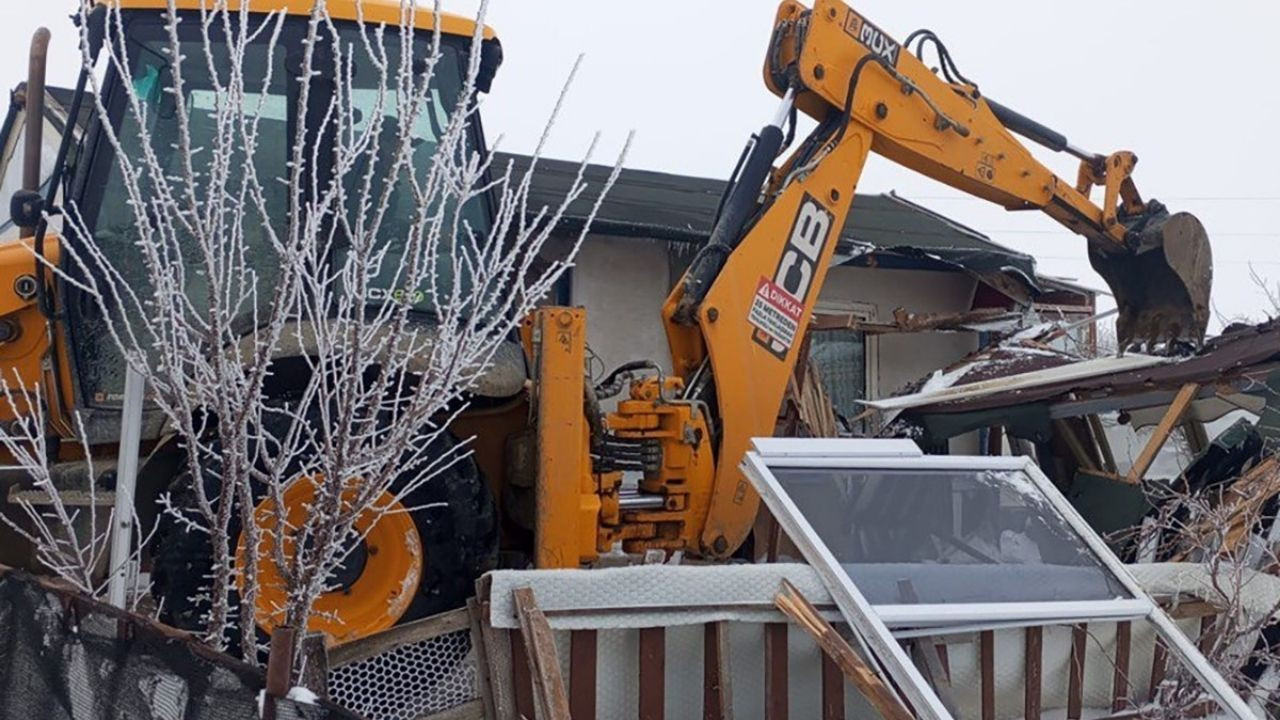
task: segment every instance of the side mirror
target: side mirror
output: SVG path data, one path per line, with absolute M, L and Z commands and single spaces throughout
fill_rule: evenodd
M 88 13 L 85 19 L 90 58 L 96 58 L 104 42 L 106 35 L 105 21 L 108 7 L 103 4 L 97 4 Z
M 503 53 L 501 45 L 497 38 L 482 40 L 480 56 L 480 63 L 476 79 L 476 90 L 485 93 L 489 92 L 494 78 L 503 60 Z
M 14 225 L 23 228 L 35 228 L 41 220 L 43 213 L 44 199 L 37 190 L 22 189 L 17 191 L 12 195 L 10 205 L 10 214 Z

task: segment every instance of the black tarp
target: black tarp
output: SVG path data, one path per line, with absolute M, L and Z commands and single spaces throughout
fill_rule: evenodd
M 165 631 L 149 621 L 62 590 L 22 572 L 8 570 L 0 573 L 0 717 L 38 720 L 242 720 L 259 717 L 258 699 L 265 682 L 261 670 L 201 646 L 178 631 Z M 280 700 L 276 706 L 280 720 L 360 720 L 330 703 L 312 705 Z

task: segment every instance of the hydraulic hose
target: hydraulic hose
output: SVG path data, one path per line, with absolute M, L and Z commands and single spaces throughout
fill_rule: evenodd
M 738 176 L 728 193 L 708 241 L 694 258 L 684 278 L 684 292 L 675 316 L 679 321 L 692 323 L 696 309 L 707 294 L 730 254 L 742 240 L 745 228 L 756 208 L 760 191 L 768 178 L 775 160 L 785 141 L 783 127 L 789 117 L 793 103 L 794 91 L 789 88 L 773 121 L 758 132 L 746 158 L 742 163 Z

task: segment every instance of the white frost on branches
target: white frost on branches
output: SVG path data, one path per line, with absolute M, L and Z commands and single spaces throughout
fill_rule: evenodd
M 116 519 L 113 507 L 100 512 L 94 460 L 80 415 L 73 416 L 80 451 L 86 461 L 71 474 L 83 482 L 84 490 L 77 489 L 76 483 L 61 487 L 55 482 L 46 427 L 45 401 L 38 385 L 27 392 L 22 392 L 22 382 L 15 371 L 13 378 L 0 378 L 0 393 L 3 397 L 5 410 L 15 419 L 0 429 L 0 445 L 12 460 L 12 465 L 0 466 L 0 471 L 17 471 L 29 480 L 29 492 L 8 498 L 20 511 L 25 523 L 0 512 L 0 521 L 30 544 L 40 565 L 78 591 L 92 597 L 105 597 L 110 577 L 122 568 L 108 567 L 111 544 L 110 534 Z M 138 548 L 124 560 L 126 587 L 136 587 Z M 132 606 L 136 607 L 140 595 L 134 592 Z M 134 512 L 133 527 L 139 525 Z
M 567 256 L 549 260 L 551 235 L 570 203 L 583 196 L 589 150 L 570 188 L 556 206 L 536 207 L 529 195 L 532 169 L 521 177 L 474 145 L 475 86 L 480 67 L 483 10 L 468 53 L 452 54 L 439 31 L 413 34 L 413 2 L 402 1 L 399 27 L 337 21 L 319 0 L 308 17 L 249 13 L 222 0 L 208 0 L 200 10 L 179 13 L 172 1 L 144 51 L 117 6 L 108 5 L 100 66 L 119 77 L 120 104 L 105 95 L 99 74 L 89 73 L 97 114 L 121 118 L 102 127 L 114 159 L 111 204 L 128 208 L 128 221 L 110 228 L 69 204 L 65 220 L 78 241 L 64 245 L 65 261 L 50 270 L 98 304 L 110 342 L 146 380 L 149 396 L 185 449 L 187 485 L 164 501 L 188 532 L 207 533 L 212 549 L 205 637 L 222 648 L 232 632 L 252 657 L 260 561 L 270 563 L 285 585 L 284 623 L 303 627 L 355 536 L 360 516 L 386 512 L 385 494 L 401 500 L 467 454 L 466 444 L 437 443 L 524 317 L 563 274 L 591 224 L 581 227 Z M 76 577 L 94 564 L 103 547 L 98 537 L 84 550 L 41 535 L 42 559 Z M 282 496 L 292 482 L 312 482 L 315 493 L 301 525 L 286 522 Z M 623 155 L 606 183 L 595 189 L 591 218 L 616 177 Z M 268 389 L 282 379 L 294 382 L 286 399 L 267 397 Z M 49 460 L 34 449 L 21 464 L 46 468 Z M 276 359 L 300 357 L 284 379 Z M 273 517 L 255 524 L 254 506 L 262 502 Z M 87 30 L 80 39 L 83 61 L 92 67 Z

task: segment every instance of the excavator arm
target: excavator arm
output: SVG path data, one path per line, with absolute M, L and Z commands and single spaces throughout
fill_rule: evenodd
M 765 82 L 780 96 L 796 83 L 805 89 L 796 100 L 801 110 L 820 120 L 837 110 L 874 132 L 873 151 L 932 178 L 1012 210 L 1039 209 L 1070 230 L 1086 238 L 1090 260 L 1114 292 L 1120 311 L 1117 334 L 1124 343 L 1199 345 L 1207 326 L 1211 259 L 1203 226 L 1189 213 L 1168 214 L 1159 203 L 1144 203 L 1131 177 L 1138 158 L 1127 150 L 1104 155 L 1081 150 L 1055 131 L 983 95 L 975 84 L 960 74 L 944 45 L 931 31 L 914 32 L 903 45 L 838 0 L 819 0 L 811 12 L 794 1 L 781 4 L 765 69 Z M 1081 160 L 1075 184 L 1060 178 L 1036 159 L 1014 133 L 1052 150 L 1070 153 Z M 907 46 L 917 40 L 922 51 L 931 40 L 937 46 L 944 78 L 934 74 Z M 1093 187 L 1100 187 L 1100 205 L 1090 198 Z
M 1170 215 L 1156 202 L 1143 202 L 1131 177 L 1136 158 L 1130 152 L 1096 155 L 1074 147 L 1064 136 L 989 99 L 959 73 L 942 43 L 929 32 L 909 38 L 937 44 L 944 77 L 939 77 L 895 40 L 838 0 L 817 0 L 812 10 L 788 0 L 779 9 L 765 64 L 765 83 L 783 99 L 773 120 L 752 137 L 728 186 L 710 236 L 664 304 L 662 314 L 671 352 L 671 375 L 653 363 L 628 363 L 595 386 L 583 382 L 583 316 L 567 309 L 547 308 L 531 319 L 525 341 L 537 370 L 538 461 L 535 563 L 541 567 L 574 567 L 621 543 L 628 552 L 689 550 L 710 558 L 729 556 L 743 543 L 757 516 L 758 498 L 737 467 L 753 437 L 770 435 L 867 158 L 873 152 L 1010 210 L 1040 210 L 1086 239 L 1090 260 L 1112 287 L 1120 309 L 1117 334 L 1125 347 L 1137 341 L 1174 347 L 1201 342 L 1207 319 L 1209 252 L 1201 224 L 1188 214 Z M 1066 182 L 1038 161 L 1015 134 L 1081 159 L 1077 183 Z M 779 163 L 799 111 L 819 121 L 816 128 Z M 629 392 L 612 413 L 602 414 L 600 401 L 620 394 L 628 376 Z M 640 475 L 637 485 L 623 484 L 624 472 Z
M 754 521 L 758 500 L 737 467 L 752 437 L 771 434 L 782 399 L 867 157 L 872 152 L 973 195 L 1013 210 L 1037 209 L 1086 239 L 1090 260 L 1112 287 L 1120 306 L 1119 335 L 1122 343 L 1199 344 L 1206 326 L 1210 259 L 1202 225 L 1190 214 L 1169 215 L 1158 203 L 1143 203 L 1131 176 L 1137 157 L 1125 151 L 1100 156 L 1073 147 L 1064 136 L 983 96 L 974 84 L 960 76 L 945 49 L 930 32 L 912 36 L 937 42 L 947 78 L 938 77 L 898 42 L 838 0 L 817 0 L 812 10 L 788 0 L 779 9 L 765 67 L 765 83 L 784 100 L 775 120 L 753 137 L 717 219 L 712 235 L 662 309 L 675 371 L 686 380 L 682 395 L 715 408 L 711 429 L 716 462 L 699 541 L 703 554 L 723 557 L 741 544 Z M 1082 159 L 1076 184 L 1057 178 L 1013 133 Z M 787 120 L 797 109 L 818 120 L 818 127 L 775 169 Z M 1101 205 L 1090 198 L 1092 187 L 1101 187 Z

